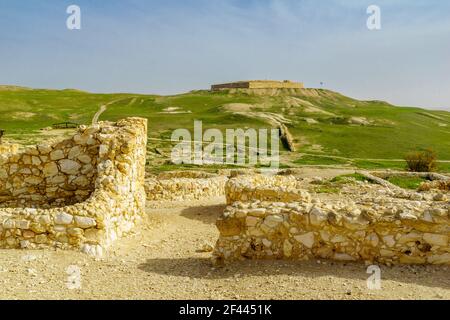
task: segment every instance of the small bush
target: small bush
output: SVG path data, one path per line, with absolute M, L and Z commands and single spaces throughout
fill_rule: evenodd
M 416 151 L 408 153 L 405 157 L 407 164 L 407 170 L 414 172 L 430 172 L 435 171 L 437 167 L 436 163 L 437 157 L 436 153 L 432 149 L 428 149 L 421 151 Z

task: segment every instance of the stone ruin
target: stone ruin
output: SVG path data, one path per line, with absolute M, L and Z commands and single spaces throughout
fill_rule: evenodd
M 104 122 L 88 127 L 81 126 L 72 138 L 50 144 L 42 144 L 19 153 L 0 153 L 0 248 L 46 248 L 77 249 L 94 256 L 101 256 L 103 250 L 138 224 L 145 212 L 146 198 L 151 202 L 195 200 L 225 195 L 228 206 L 216 222 L 220 233 L 213 255 L 213 261 L 218 264 L 244 259 L 274 259 L 307 260 L 312 258 L 391 264 L 450 264 L 450 224 L 449 179 L 425 182 L 417 192 L 410 192 L 391 185 L 381 178 L 367 174 L 367 178 L 378 184 L 357 182 L 343 186 L 336 197 L 322 197 L 313 190 L 314 182 L 289 175 L 264 176 L 259 174 L 225 170 L 215 174 L 192 172 L 172 172 L 145 176 L 145 163 L 147 136 L 147 120 L 139 118 L 127 118 L 116 123 Z
M 317 195 L 313 197 L 306 190 L 307 186 L 292 176 L 280 176 L 270 177 L 253 175 L 237 177 L 229 180 L 226 187 L 226 194 L 228 206 L 217 222 L 220 236 L 215 248 L 214 259 L 217 264 L 244 259 L 287 259 L 306 260 L 316 258 L 343 261 L 364 261 L 368 263 L 401 264 L 450 264 L 450 203 L 446 195 L 438 192 L 423 194 L 361 183 L 343 188 L 343 194 L 335 198 L 321 199 Z
M 51 144 L 41 144 L 19 153 L 0 154 L 0 248 L 40 248 L 51 247 L 80 249 L 84 252 L 97 256 L 116 239 L 129 231 L 138 223 L 145 211 L 145 192 L 144 188 L 147 134 L 147 120 L 139 118 L 128 118 L 115 123 L 103 122 L 89 127 L 81 126 L 78 131 L 72 138 Z
M 298 89 L 304 89 L 304 83 L 293 82 L 288 80 L 281 81 L 269 80 L 251 80 L 249 81 L 242 81 L 220 84 L 216 84 L 211 86 L 211 91 L 217 91 L 233 89 Z

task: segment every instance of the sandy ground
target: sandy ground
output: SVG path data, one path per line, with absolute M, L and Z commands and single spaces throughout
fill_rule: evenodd
M 292 262 L 286 261 L 245 261 L 222 268 L 214 268 L 210 262 L 210 252 L 200 252 L 206 244 L 213 244 L 219 235 L 214 222 L 223 209 L 224 198 L 189 203 L 175 203 L 169 207 L 157 209 L 148 208 L 148 220 L 136 233 L 118 242 L 102 260 L 95 260 L 78 252 L 46 250 L 40 251 L 0 250 L 0 299 L 238 299 L 450 299 L 450 267 L 413 266 L 382 267 L 382 290 L 369 290 L 366 283 L 368 276 L 365 264 L 353 263 L 344 264 L 327 261 Z M 76 270 L 81 272 L 80 282 L 74 281 Z

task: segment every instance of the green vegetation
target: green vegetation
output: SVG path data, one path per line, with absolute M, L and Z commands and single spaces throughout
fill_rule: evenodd
M 314 191 L 317 193 L 334 194 L 336 194 L 340 192 L 340 190 L 339 188 L 326 185 L 321 186 L 315 187 Z
M 415 190 L 419 187 L 422 182 L 426 181 L 426 179 L 419 177 L 396 176 L 393 176 L 388 178 L 389 182 L 402 188 L 407 189 Z
M 333 157 L 318 155 L 316 156 L 307 155 L 303 156 L 299 159 L 295 160 L 294 163 L 300 165 L 318 165 L 337 166 L 348 165 L 351 163 L 347 160 Z
M 164 168 L 173 144 L 170 140 L 172 131 L 179 128 L 193 129 L 194 120 L 203 120 L 203 129 L 216 128 L 223 132 L 228 128 L 269 128 L 273 126 L 265 117 L 255 116 L 256 113 L 275 114 L 284 118 L 299 152 L 292 154 L 282 149 L 282 159 L 285 167 L 307 165 L 345 166 L 369 169 L 377 168 L 406 169 L 404 155 L 411 150 L 433 148 L 440 160 L 450 160 L 450 113 L 442 111 L 430 111 L 418 108 L 398 107 L 379 101 L 359 101 L 331 91 L 313 89 L 303 90 L 292 96 L 282 95 L 266 96 L 220 92 L 198 91 L 172 96 L 126 94 L 94 94 L 73 90 L 34 90 L 22 88 L 0 87 L 0 128 L 5 129 L 5 139 L 25 144 L 33 144 L 49 137 L 41 129 L 49 127 L 56 123 L 67 121 L 83 124 L 90 124 L 94 115 L 102 105 L 109 104 L 106 111 L 100 115 L 100 120 L 116 120 L 129 116 L 145 117 L 149 119 L 149 162 Z M 251 110 L 238 111 L 226 108 L 228 104 L 246 104 Z M 437 171 L 450 171 L 450 162 L 440 162 Z M 162 150 L 163 156 L 152 152 L 156 148 Z
M 331 182 L 335 183 L 339 183 L 343 184 L 348 183 L 354 181 L 358 181 L 363 182 L 367 181 L 367 178 L 363 175 L 356 173 L 352 174 L 350 174 L 338 176 L 332 179 Z

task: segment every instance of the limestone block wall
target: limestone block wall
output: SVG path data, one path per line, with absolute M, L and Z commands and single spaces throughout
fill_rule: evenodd
M 94 255 L 98 255 L 115 240 L 132 229 L 145 211 L 145 192 L 144 188 L 147 133 L 147 120 L 139 118 L 128 118 L 115 123 L 103 122 L 90 127 L 81 127 L 73 138 L 50 145 L 41 145 L 28 150 L 23 153 L 1 158 L 2 182 L 1 189 L 2 195 L 0 213 L 0 248 L 40 248 L 44 247 L 77 248 Z
M 211 88 L 212 91 L 217 91 L 229 89 L 303 89 L 305 84 L 290 81 L 286 80 L 287 81 L 260 80 L 252 80 L 250 81 L 241 81 L 229 83 L 220 84 L 212 85 Z
M 249 84 L 249 88 L 252 89 L 300 89 L 304 88 L 304 87 L 303 83 L 299 83 L 288 81 L 281 81 L 260 80 L 256 81 L 250 81 Z
M 77 134 L 71 138 L 54 144 L 42 144 L 28 149 L 20 153 L 6 154 L 0 155 L 0 206 L 21 206 L 26 207 L 45 206 L 50 207 L 71 204 L 87 199 L 94 189 L 94 184 L 97 174 L 97 163 L 101 141 L 97 138 L 100 127 L 96 126 L 89 128 L 84 128 Z
M 243 259 L 293 259 L 306 260 L 314 258 L 330 259 L 342 261 L 365 261 L 373 263 L 396 264 L 450 264 L 450 204 L 446 201 L 415 201 L 385 198 L 373 203 L 358 201 L 358 199 L 325 203 L 317 199 L 310 201 L 305 197 L 300 201 L 276 201 L 283 197 L 278 194 L 272 198 L 265 197 L 265 201 L 250 198 L 246 201 L 238 201 L 229 206 L 216 223 L 221 234 L 215 248 L 214 257 L 217 263 Z M 236 195 L 226 196 L 235 199 Z M 233 189 L 229 185 L 227 192 Z M 287 178 L 288 183 L 293 179 Z M 283 178 L 277 177 L 275 181 Z
M 294 201 L 310 201 L 311 197 L 308 193 L 300 189 L 299 185 L 300 181 L 293 176 L 270 176 L 254 174 L 255 175 L 243 175 L 230 179 L 225 186 L 225 191 L 227 202 L 227 204 L 232 204 L 237 201 L 246 201 L 250 200 L 291 202 Z
M 164 173 L 146 179 L 145 188 L 147 196 L 147 200 L 152 201 L 172 201 L 195 200 L 220 196 L 224 196 L 225 192 L 225 185 L 228 179 L 226 176 L 217 175 L 199 172 L 185 171 L 187 172 L 178 172 Z

